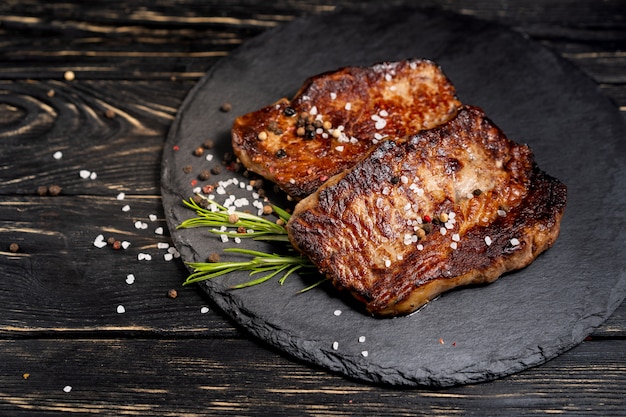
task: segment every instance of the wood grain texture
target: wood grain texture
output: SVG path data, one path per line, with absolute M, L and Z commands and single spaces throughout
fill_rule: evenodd
M 160 165 L 164 139 L 182 101 L 198 79 L 222 57 L 256 35 L 300 16 L 377 4 L 400 4 L 404 1 L 310 0 L 283 0 L 271 2 L 244 0 L 69 1 L 8 0 L 0 2 L 0 414 L 13 416 L 92 415 L 333 415 L 501 415 L 534 416 L 553 414 L 589 416 L 624 416 L 626 302 L 586 342 L 543 365 L 494 382 L 440 390 L 402 390 L 359 383 L 297 362 L 248 337 L 220 315 L 202 293 L 193 287 L 180 287 L 186 271 L 180 260 L 166 261 L 157 243 L 170 240 L 154 231 L 165 224 L 160 198 Z M 425 0 L 419 3 L 507 25 L 552 49 L 589 75 L 626 116 L 626 11 L 623 0 L 562 0 L 498 2 L 487 0 Z M 99 233 L 132 243 L 128 250 L 98 249 L 92 244 Z M 57 184 L 62 190 L 59 196 L 38 196 L 37 187 Z M 95 180 L 80 178 L 81 169 L 97 173 Z M 153 261 L 138 261 L 139 253 L 151 253 Z M 173 287 L 179 292 L 175 300 L 165 294 Z M 19 243 L 18 253 L 9 252 L 9 243 Z M 132 286 L 125 281 L 131 272 L 136 277 Z M 75 80 L 65 80 L 66 71 L 73 71 Z M 146 230 L 135 227 L 136 221 L 148 224 Z M 61 150 L 62 159 L 52 157 Z
M 546 364 L 498 381 L 443 390 L 416 389 L 402 390 L 362 384 L 322 371 L 308 368 L 245 340 L 193 340 L 141 339 L 127 340 L 52 339 L 0 341 L 0 349 L 14 359 L 4 367 L 5 377 L 0 380 L 0 411 L 12 411 L 13 415 L 52 415 L 61 411 L 110 415 L 168 415 L 270 415 L 274 416 L 407 415 L 419 416 L 472 414 L 480 407 L 479 415 L 543 415 L 552 413 L 585 416 L 595 414 L 606 416 L 623 416 L 623 387 L 626 382 L 626 341 L 587 342 Z M 70 392 L 62 391 L 67 386 L 72 387 Z M 126 357 L 134 358 L 132 366 Z M 256 366 L 249 366 L 252 357 Z

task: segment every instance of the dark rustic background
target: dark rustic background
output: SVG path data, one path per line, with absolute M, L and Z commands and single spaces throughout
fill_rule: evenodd
M 397 1 L 193 1 L 61 1 L 4 0 L 0 6 L 0 415 L 21 416 L 73 413 L 77 415 L 177 415 L 252 414 L 275 415 L 540 415 L 548 413 L 588 416 L 626 415 L 626 307 L 625 303 L 586 342 L 546 364 L 494 382 L 442 390 L 390 388 L 359 383 L 298 362 L 251 339 L 221 316 L 197 288 L 180 286 L 187 272 L 180 261 L 163 259 L 167 251 L 156 244 L 169 241 L 159 194 L 161 153 L 166 134 L 185 95 L 208 69 L 237 46 L 266 30 L 303 15 L 333 12 L 339 7 L 358 8 L 368 3 L 404 3 Z M 547 1 L 433 0 L 423 4 L 502 23 L 551 48 L 588 74 L 626 116 L 626 4 L 621 0 L 551 0 Z M 129 249 L 96 248 L 93 242 L 99 234 L 131 243 Z M 166 296 L 170 289 L 177 289 L 177 298 Z M 88 171 L 94 178 L 81 178 L 80 171 Z M 49 187 L 53 184 L 61 188 L 59 196 Z M 137 259 L 146 252 L 153 260 Z

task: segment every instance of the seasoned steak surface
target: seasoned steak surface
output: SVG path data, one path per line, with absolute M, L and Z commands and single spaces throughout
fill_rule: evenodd
M 237 118 L 232 129 L 232 142 L 235 154 L 246 167 L 272 181 L 294 198 L 301 199 L 314 191 L 328 178 L 351 166 L 385 138 L 393 139 L 434 127 L 449 120 L 460 106 L 454 87 L 437 64 L 427 60 L 414 59 L 405 61 L 381 63 L 368 67 L 349 67 L 315 76 L 307 80 L 292 100 L 284 98 L 269 106 Z
M 392 316 L 410 313 L 444 291 L 462 285 L 492 282 L 505 272 L 524 267 L 555 242 L 566 201 L 566 186 L 538 169 L 529 148 L 509 140 L 478 108 L 463 107 L 454 119 L 441 126 L 409 137 L 404 141 L 386 141 L 351 169 L 332 178 L 313 194 L 299 202 L 287 226 L 292 244 L 315 263 L 337 288 L 347 290 L 364 303 L 370 313 L 380 316 Z

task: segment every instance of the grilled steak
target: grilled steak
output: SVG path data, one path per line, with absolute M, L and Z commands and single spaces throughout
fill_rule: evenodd
M 427 60 L 409 60 L 397 62 L 376 64 L 370 67 L 348 67 L 316 76 L 307 80 L 292 100 L 284 98 L 269 106 L 237 118 L 232 129 L 232 142 L 235 154 L 247 168 L 274 182 L 290 196 L 300 199 L 315 191 L 325 180 L 351 166 L 385 137 L 396 138 L 440 125 L 454 116 L 459 105 L 454 87 L 437 64 Z
M 511 141 L 477 108 L 463 106 L 452 120 L 441 126 L 398 141 L 385 141 L 351 169 L 333 177 L 316 192 L 298 203 L 287 226 L 292 244 L 312 261 L 339 288 L 351 292 L 374 316 L 392 316 L 410 313 L 441 293 L 458 286 L 493 282 L 504 273 L 526 266 L 556 241 L 566 201 L 566 186 L 539 169 L 529 148 Z

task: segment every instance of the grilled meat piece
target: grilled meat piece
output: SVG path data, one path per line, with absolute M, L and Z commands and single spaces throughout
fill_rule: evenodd
M 453 117 L 460 105 L 454 87 L 437 65 L 431 61 L 415 59 L 406 61 L 381 63 L 368 67 L 349 67 L 315 76 L 307 80 L 292 100 L 284 98 L 269 106 L 237 118 L 232 129 L 232 142 L 235 154 L 247 168 L 274 182 L 290 196 L 300 199 L 315 191 L 325 180 L 351 166 L 386 137 L 397 138 L 439 125 Z
M 462 285 L 493 282 L 505 272 L 525 267 L 556 241 L 566 201 L 566 186 L 539 169 L 529 148 L 511 141 L 477 108 L 464 106 L 452 120 L 444 125 L 409 137 L 404 141 L 386 141 L 352 168 L 330 179 L 313 194 L 298 203 L 287 226 L 292 244 L 312 261 L 339 288 L 351 292 L 374 316 L 392 316 L 410 313 L 443 292 Z

